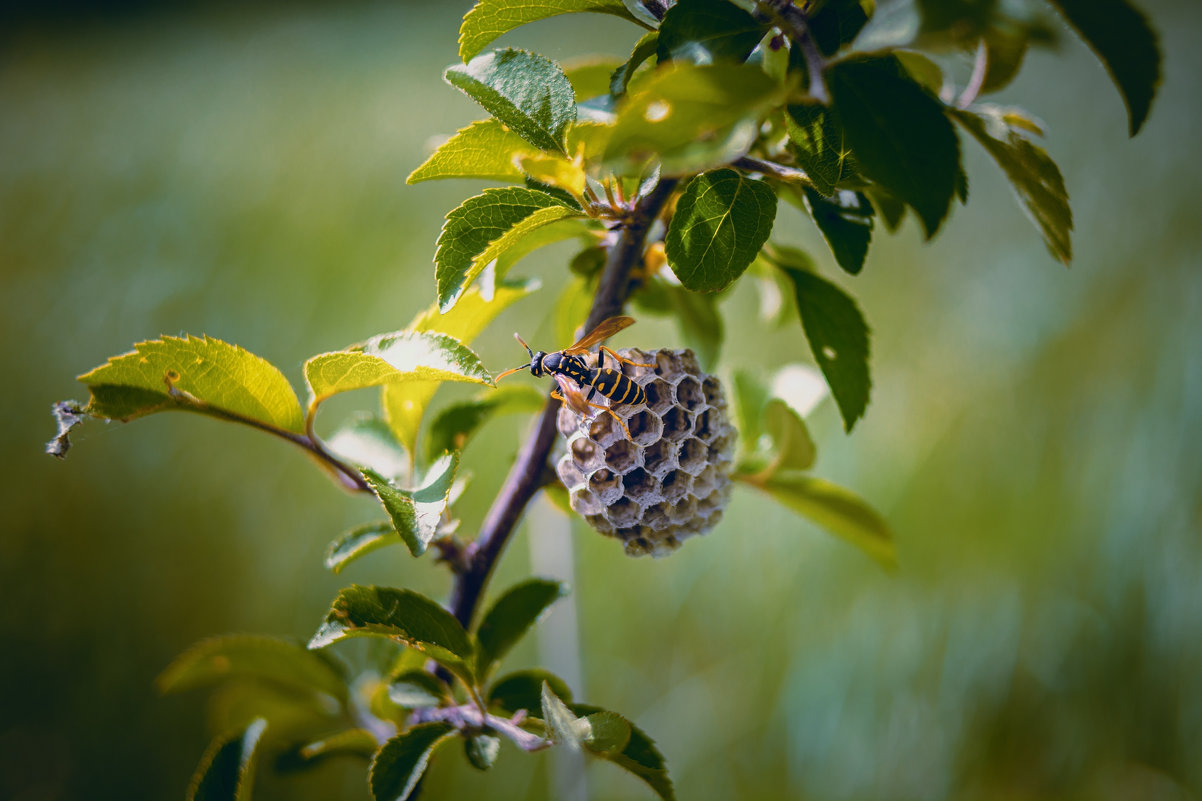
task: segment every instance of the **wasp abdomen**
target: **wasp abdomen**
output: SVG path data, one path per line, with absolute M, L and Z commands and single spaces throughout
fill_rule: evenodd
M 613 369 L 604 368 L 597 370 L 593 385 L 600 393 L 610 399 L 613 405 L 636 405 L 645 402 L 646 398 L 643 388 L 623 374 Z

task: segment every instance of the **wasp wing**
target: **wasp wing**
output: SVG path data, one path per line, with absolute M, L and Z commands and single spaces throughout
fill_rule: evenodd
M 615 316 L 603 321 L 569 348 L 562 352 L 568 355 L 575 355 L 585 352 L 591 347 L 607 339 L 635 322 L 633 318 L 626 316 Z
M 586 417 L 590 416 L 590 405 L 582 391 L 575 381 L 568 377 L 560 374 L 554 374 L 554 378 L 558 384 L 565 403 L 571 410 L 582 416 Z

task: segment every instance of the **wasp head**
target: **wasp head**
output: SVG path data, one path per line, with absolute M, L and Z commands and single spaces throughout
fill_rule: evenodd
M 549 363 L 545 363 L 545 360 L 549 360 L 557 355 L 554 353 L 550 354 L 540 351 L 532 355 L 530 365 L 531 374 L 537 377 L 541 377 L 550 371 L 553 365 Z

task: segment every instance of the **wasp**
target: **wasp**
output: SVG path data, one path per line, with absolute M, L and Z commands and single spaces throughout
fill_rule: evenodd
M 630 432 L 623 420 L 611 408 L 617 405 L 636 405 L 647 402 L 644 388 L 622 373 L 620 368 L 623 363 L 639 367 L 654 367 L 654 364 L 641 364 L 625 358 L 602 344 L 597 368 L 590 368 L 581 357 L 593 346 L 605 340 L 635 322 L 632 317 L 616 316 L 605 320 L 568 348 L 550 353 L 536 352 L 515 332 L 515 338 L 530 353 L 530 362 L 503 372 L 496 377 L 497 381 L 528 368 L 533 376 L 552 375 L 559 387 L 550 394 L 582 416 L 588 416 L 590 408 L 600 409 L 609 413 L 630 439 Z M 610 400 L 609 406 L 591 402 L 598 393 Z M 606 368 L 604 362 L 606 353 L 615 361 L 615 368 Z

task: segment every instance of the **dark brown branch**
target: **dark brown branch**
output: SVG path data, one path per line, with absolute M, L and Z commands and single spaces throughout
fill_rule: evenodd
M 469 552 L 467 570 L 456 575 L 449 606 L 452 613 L 466 627 L 470 626 L 478 603 L 496 562 L 515 529 L 528 503 L 544 484 L 548 461 L 556 433 L 556 418 L 560 403 L 549 399 L 541 413 L 535 429 L 521 450 L 504 484 L 482 524 L 478 538 Z M 602 321 L 621 312 L 629 290 L 631 272 L 641 259 L 647 232 L 676 186 L 676 179 L 662 179 L 654 189 L 637 203 L 608 254 L 585 328 L 590 330 Z

